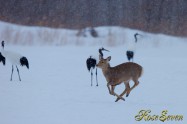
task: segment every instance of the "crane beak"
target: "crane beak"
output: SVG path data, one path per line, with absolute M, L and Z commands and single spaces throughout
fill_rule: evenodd
M 110 52 L 110 51 L 104 48 L 102 49 L 105 51 Z
M 144 35 L 137 33 L 137 35 L 142 36 Z

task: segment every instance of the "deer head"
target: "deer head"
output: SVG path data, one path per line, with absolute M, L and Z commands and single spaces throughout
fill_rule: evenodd
M 99 56 L 99 62 L 96 66 L 102 69 L 108 68 L 110 65 L 109 64 L 110 59 L 111 61 L 111 56 L 110 56 L 105 59 L 101 56 Z

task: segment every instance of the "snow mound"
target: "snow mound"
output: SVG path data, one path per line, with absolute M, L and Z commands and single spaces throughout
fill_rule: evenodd
M 0 21 L 0 34 L 1 40 L 5 40 L 6 41 L 10 44 L 25 45 L 53 45 L 62 46 L 66 45 L 85 46 L 112 46 L 110 47 L 116 46 L 125 45 L 129 43 L 130 42 L 134 42 L 134 34 L 137 32 L 143 35 L 143 36 L 138 38 L 138 43 L 145 47 L 146 46 L 152 46 L 156 47 L 160 45 L 171 46 L 174 42 L 179 41 L 187 41 L 187 38 L 182 38 L 169 36 L 161 34 L 154 34 L 143 32 L 138 30 L 134 30 L 126 28 L 118 27 L 108 27 L 104 26 L 100 27 L 96 27 L 95 29 L 98 33 L 99 37 L 95 38 L 90 35 L 86 37 L 77 36 L 78 30 L 62 29 L 57 29 L 44 27 L 30 26 L 24 26 L 13 24 L 8 23 Z

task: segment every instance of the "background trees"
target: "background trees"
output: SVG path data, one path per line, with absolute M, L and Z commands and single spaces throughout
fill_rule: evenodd
M 60 28 L 82 28 L 90 26 L 117 26 L 121 26 L 138 29 L 151 32 L 171 34 L 172 35 L 176 35 L 187 36 L 187 0 L 28 0 L 0 0 L 0 20 L 21 24 L 28 25 L 33 25 L 46 26 Z

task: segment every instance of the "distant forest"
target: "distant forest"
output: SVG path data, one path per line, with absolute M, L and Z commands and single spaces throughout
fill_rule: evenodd
M 181 36 L 187 36 L 187 0 L 0 0 L 0 20 L 8 22 L 31 26 L 35 25 L 40 26 L 45 26 L 59 28 L 68 28 L 79 29 L 87 27 L 104 26 L 121 26 L 150 32 Z

